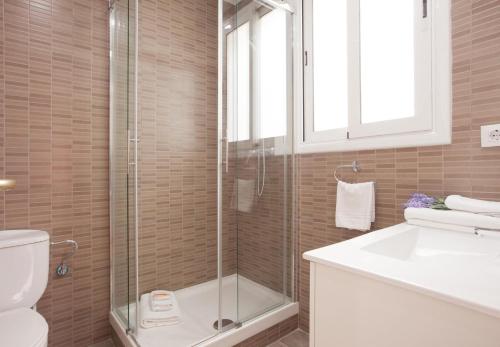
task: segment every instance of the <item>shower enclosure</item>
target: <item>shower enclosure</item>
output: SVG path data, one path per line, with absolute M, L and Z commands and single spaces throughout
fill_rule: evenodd
M 269 0 L 210 0 L 199 2 L 138 0 L 113 0 L 110 4 L 110 197 L 112 251 L 111 322 L 118 333 L 126 333 L 129 341 L 141 346 L 231 345 L 296 313 L 294 286 L 293 182 L 292 105 L 292 53 L 294 9 L 289 2 Z M 147 308 L 142 295 L 156 289 L 174 290 L 179 308 L 180 324 L 145 329 L 141 322 Z

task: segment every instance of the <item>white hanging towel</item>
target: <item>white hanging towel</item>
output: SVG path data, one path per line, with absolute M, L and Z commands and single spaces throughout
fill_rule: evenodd
M 152 311 L 150 303 L 151 304 L 150 293 L 146 293 L 141 296 L 140 301 L 140 321 L 141 327 L 146 329 L 155 327 L 175 325 L 181 323 L 181 317 L 180 312 L 175 296 L 172 297 L 173 305 L 172 309 L 165 311 Z
M 496 217 L 500 217 L 500 202 L 482 200 L 469 198 L 458 195 L 449 195 L 445 200 L 445 205 L 452 210 L 468 212 L 490 216 Z
M 374 182 L 369 182 L 353 184 L 339 181 L 337 185 L 336 216 L 336 226 L 342 228 L 364 231 L 370 230 L 372 224 L 375 220 L 375 186 Z

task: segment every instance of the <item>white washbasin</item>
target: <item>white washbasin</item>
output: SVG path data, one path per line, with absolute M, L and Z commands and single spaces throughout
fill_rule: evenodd
M 473 262 L 480 266 L 480 262 L 496 261 L 500 261 L 500 233 L 495 233 L 483 232 L 479 235 L 471 233 L 442 230 L 425 229 L 420 227 L 415 227 L 405 231 L 371 243 L 361 249 L 365 251 L 405 261 L 422 262 L 455 262 L 455 264 L 463 263 L 469 265 Z
M 500 232 L 482 230 L 478 236 L 472 231 L 467 232 L 456 230 L 451 225 L 449 230 L 412 225 L 403 223 L 391 227 L 379 230 L 343 242 L 304 253 L 304 258 L 311 261 L 353 272 L 468 307 L 500 318 Z

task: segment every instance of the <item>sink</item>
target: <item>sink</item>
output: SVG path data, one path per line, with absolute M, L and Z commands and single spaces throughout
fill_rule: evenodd
M 424 262 L 463 262 L 467 264 L 475 263 L 479 261 L 498 260 L 500 257 L 500 236 L 492 233 L 478 235 L 470 233 L 442 230 L 438 231 L 419 228 L 413 228 L 371 243 L 361 248 L 361 250 L 403 261 Z
M 310 260 L 312 317 L 315 343 L 324 346 L 376 346 L 380 347 L 397 346 L 449 346 L 460 347 L 480 346 L 499 347 L 500 334 L 500 232 L 490 230 L 475 232 L 474 228 L 461 228 L 450 224 L 448 230 L 441 225 L 433 226 L 401 223 L 328 246 L 306 252 L 303 258 Z
M 313 262 L 346 271 L 418 292 L 423 293 L 484 312 L 500 318 L 500 256 L 500 231 L 481 231 L 477 235 L 473 229 L 460 230 L 451 225 L 449 229 L 435 228 L 402 223 L 325 247 L 306 252 L 304 258 Z

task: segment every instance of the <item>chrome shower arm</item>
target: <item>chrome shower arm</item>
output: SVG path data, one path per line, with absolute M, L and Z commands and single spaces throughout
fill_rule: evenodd
M 296 11 L 288 1 L 272 0 L 257 0 L 257 1 L 274 8 L 279 8 L 289 12 L 292 14 Z

